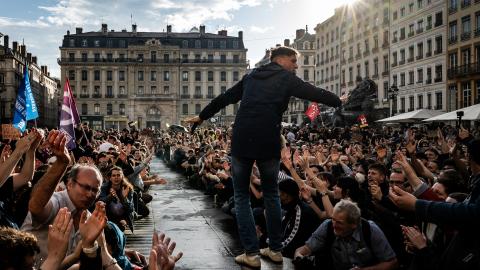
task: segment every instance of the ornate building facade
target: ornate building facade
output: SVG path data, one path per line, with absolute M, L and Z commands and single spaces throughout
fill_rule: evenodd
M 77 98 L 77 104 L 82 120 L 88 122 L 96 129 L 109 128 L 123 129 L 131 121 L 136 122 L 139 128 L 165 128 L 167 124 L 179 123 L 186 117 L 198 114 L 214 97 L 225 91 L 239 81 L 245 73 L 248 65 L 243 40 L 243 32 L 239 32 L 237 37 L 228 36 L 224 29 L 217 34 L 205 33 L 205 26 L 195 27 L 189 32 L 180 33 L 172 32 L 172 27 L 168 24 L 166 32 L 138 32 L 135 24 L 130 32 L 109 30 L 106 24 L 102 24 L 101 31 L 89 32 L 84 33 L 82 28 L 77 28 L 75 34 L 67 33 L 60 48 L 61 57 L 58 61 L 61 67 L 61 76 L 62 86 L 68 76 L 73 91 Z M 234 104 L 221 111 L 216 117 L 217 123 L 226 124 L 233 120 L 239 104 Z

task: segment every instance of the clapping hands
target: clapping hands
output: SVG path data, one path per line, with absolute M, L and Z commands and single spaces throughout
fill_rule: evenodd
M 152 248 L 150 253 L 149 262 L 149 270 L 170 270 L 174 269 L 176 263 L 183 255 L 182 251 L 176 254 L 178 255 L 173 255 L 173 252 L 177 244 L 173 241 L 163 233 L 158 234 L 154 231 L 152 242 Z

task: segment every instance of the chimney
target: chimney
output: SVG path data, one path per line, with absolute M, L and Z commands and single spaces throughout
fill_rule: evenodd
M 67 35 L 70 35 L 70 31 L 68 29 L 67 31 Z
M 12 44 L 12 50 L 13 52 L 17 52 L 18 48 L 18 42 L 14 41 Z
M 239 31 L 238 34 L 238 38 L 241 40 L 243 40 L 243 31 Z
M 102 28 L 100 29 L 102 29 L 102 33 L 105 35 L 106 35 L 108 31 L 108 27 L 107 24 L 102 24 Z
M 77 27 L 76 30 L 76 34 L 82 34 L 83 29 L 81 27 Z
M 171 33 L 172 31 L 172 25 L 167 25 L 167 33 Z
M 6 35 L 4 37 L 4 49 L 6 55 L 9 48 L 9 37 L 10 36 Z
M 32 54 L 31 53 L 27 53 L 27 62 L 31 64 L 32 62 Z
M 45 74 L 49 76 L 48 67 L 49 66 L 44 66 L 44 74 Z
M 205 25 L 200 25 L 200 34 L 205 34 Z
M 227 30 L 220 30 L 219 32 L 218 30 L 218 35 L 225 36 L 227 36 Z
M 284 42 L 284 46 L 289 47 L 290 45 L 290 40 L 289 39 L 285 39 Z
M 45 74 L 45 66 L 42 65 L 41 68 L 41 73 L 44 74 Z
M 32 62 L 35 64 L 37 64 L 37 56 L 33 56 L 32 58 Z
M 297 29 L 296 32 L 296 39 L 298 39 L 302 38 L 305 34 L 305 29 Z
M 136 24 L 132 24 L 132 32 L 133 34 L 137 34 L 137 25 Z
M 26 47 L 25 45 L 21 45 L 20 44 L 19 49 L 21 56 L 26 57 Z

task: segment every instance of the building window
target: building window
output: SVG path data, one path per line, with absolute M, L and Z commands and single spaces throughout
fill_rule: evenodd
M 201 71 L 195 71 L 195 81 L 201 81 Z
M 220 62 L 222 63 L 226 63 L 226 55 L 222 54 L 221 56 L 220 54 Z
M 138 80 L 139 81 L 143 81 L 144 79 L 144 72 L 142 71 L 138 71 L 138 78 L 137 76 Z
M 94 62 L 100 62 L 100 54 L 99 53 L 95 53 L 94 56 Z
M 94 86 L 94 91 L 93 95 L 97 97 L 100 96 L 100 86 Z
M 309 72 L 308 70 L 304 70 L 303 78 L 304 76 L 304 81 L 309 81 Z M 234 75 L 234 81 L 235 79 L 235 73 Z M 238 77 L 238 74 L 237 75 Z
M 432 97 L 431 93 L 428 93 L 427 96 L 427 109 L 432 109 Z
M 369 62 L 367 61 L 366 60 L 364 64 L 365 64 L 364 68 L 365 66 L 365 77 L 367 78 L 371 77 L 369 75 Z
M 239 55 L 233 55 L 233 63 L 239 63 Z M 306 59 L 307 63 L 306 63 L 308 66 L 308 57 L 306 57 L 307 61 Z
M 183 71 L 182 74 L 182 81 L 188 81 L 188 71 Z
M 223 71 L 220 73 L 220 77 L 221 81 L 226 81 L 226 73 L 227 72 Z
M 220 47 L 221 49 L 225 49 L 226 47 L 226 41 L 225 40 L 221 40 L 220 43 Z
M 125 104 L 119 104 L 119 113 L 120 115 L 124 115 L 126 114 L 125 109 Z
M 164 81 L 169 81 L 170 79 L 170 75 L 169 71 L 164 71 L 164 79 L 163 77 Z
M 413 111 L 414 109 L 414 96 L 410 96 L 409 99 L 409 111 Z
M 137 92 L 139 95 L 143 95 L 144 93 L 144 86 L 138 86 L 138 88 Z
M 188 115 L 188 104 L 182 104 L 182 114 L 184 115 Z
M 88 71 L 86 70 L 82 70 L 81 75 L 82 73 L 81 77 L 82 75 L 82 81 L 86 81 L 88 78 Z
M 463 107 L 467 107 L 470 106 L 471 102 L 472 95 L 471 94 L 471 89 L 470 82 L 468 81 L 463 83 L 462 84 L 463 102 Z
M 239 44 L 238 40 L 234 40 L 233 43 L 233 47 L 234 49 L 238 49 L 239 45 Z
M 405 73 L 401 73 L 400 76 L 400 86 L 405 86 Z
M 435 27 L 440 26 L 443 24 L 443 13 L 441 12 L 439 12 L 435 14 Z
M 113 113 L 113 105 L 109 103 L 107 105 L 107 115 L 112 115 Z
M 418 95 L 417 98 L 417 105 L 418 103 L 417 109 L 423 109 L 423 95 Z
M 170 62 L 169 59 L 169 54 L 164 54 L 164 63 L 169 63 Z
M 470 15 L 469 15 L 462 18 L 462 35 L 466 35 L 470 34 L 471 30 L 471 24 Z
M 214 75 L 213 71 L 208 71 L 208 75 L 207 78 L 208 76 L 208 81 L 213 81 L 214 79 Z
M 199 104 L 195 104 L 195 114 L 198 114 L 196 115 L 200 114 L 201 110 L 201 105 Z
M 95 40 L 94 42 L 94 46 L 96 47 L 100 47 L 100 41 L 99 40 Z
M 88 45 L 87 39 L 83 39 L 81 43 L 82 47 L 87 47 Z
M 188 61 L 188 54 L 182 54 L 182 63 L 187 63 Z
M 208 63 L 213 63 L 214 62 L 214 58 L 213 54 L 209 54 L 207 60 Z
M 94 113 L 95 115 L 99 115 L 100 113 L 100 105 L 98 104 L 94 104 Z
M 188 86 L 182 86 L 182 95 L 189 95 L 189 91 Z
M 213 86 L 208 86 L 207 94 L 207 98 L 213 98 L 214 96 L 214 90 Z
M 150 59 L 152 63 L 155 63 L 157 61 L 156 52 L 157 51 L 151 51 L 150 54 Z
M 83 103 L 81 107 L 82 113 L 80 114 L 84 115 L 88 114 L 88 104 Z
M 150 88 L 150 92 L 152 95 L 156 95 L 157 93 L 157 87 L 155 86 L 151 86 Z
M 112 62 L 113 60 L 113 54 L 111 53 L 107 53 L 107 60 L 108 62 Z
M 156 81 L 157 75 L 156 71 L 151 71 L 150 74 L 150 81 Z
M 69 70 L 69 75 L 68 76 L 70 81 L 76 80 L 75 79 L 75 71 L 73 70 Z
M 112 81 L 113 77 L 112 72 L 113 71 L 109 70 L 107 72 L 107 81 Z
M 442 80 L 442 65 L 436 65 L 435 68 L 435 82 L 441 82 Z
M 435 38 L 436 48 L 435 54 L 439 54 L 442 53 L 442 36 L 439 36 Z
M 418 69 L 417 72 L 417 83 L 423 83 L 423 69 Z
M 196 49 L 201 48 L 201 41 L 199 40 L 195 40 L 195 48 L 198 48 Z
M 195 94 L 194 98 L 202 98 L 201 87 L 202 86 L 196 86 L 195 89 Z
M 239 73 L 238 71 L 234 71 L 233 74 L 233 81 L 238 81 L 239 79 Z M 308 80 L 308 72 L 307 70 L 307 75 L 305 80 Z
M 221 94 L 225 93 L 226 91 L 226 86 L 221 86 Z
M 400 99 L 401 107 L 400 105 L 401 109 L 401 112 L 405 112 L 405 97 L 403 97 Z
M 83 62 L 87 62 L 88 58 L 87 53 L 82 53 L 82 60 Z
M 434 95 L 436 95 L 436 108 L 434 109 L 438 110 L 442 110 L 443 108 L 443 100 L 442 93 L 440 92 L 438 92 Z
M 69 46 L 71 47 L 75 47 L 75 40 L 74 39 L 70 39 L 69 42 Z
M 164 86 L 164 94 L 168 95 L 169 93 L 170 95 L 169 87 L 170 86 Z
M 188 40 L 183 40 L 182 43 L 182 47 L 184 48 L 188 48 L 189 47 Z
M 107 91 L 106 96 L 109 97 L 113 97 L 113 87 L 111 86 L 107 86 Z
M 414 71 L 409 71 L 409 83 L 410 85 L 414 84 Z
M 124 70 L 120 70 L 119 73 L 119 81 L 124 81 L 125 79 L 125 71 Z
M 125 86 L 119 86 L 119 95 L 126 95 L 126 93 Z

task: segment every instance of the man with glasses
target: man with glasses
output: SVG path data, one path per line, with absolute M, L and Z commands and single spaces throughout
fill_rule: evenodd
M 55 217 L 61 208 L 66 207 L 71 214 L 73 220 L 74 230 L 71 231 L 67 254 L 72 254 L 80 239 L 78 227 L 82 213 L 92 206 L 98 196 L 103 179 L 101 173 L 95 166 L 84 164 L 73 166 L 68 177 L 67 189 L 63 191 L 54 193 L 56 187 L 58 183 L 62 178 L 70 162 L 70 157 L 65 147 L 66 139 L 65 134 L 55 130 L 50 132 L 47 138 L 50 148 L 56 157 L 56 160 L 38 182 L 33 189 L 29 203 L 29 212 L 23 224 L 21 230 L 33 233 L 38 239 L 40 250 L 37 260 L 44 260 L 47 256 L 47 244 L 49 225 L 53 223 Z

